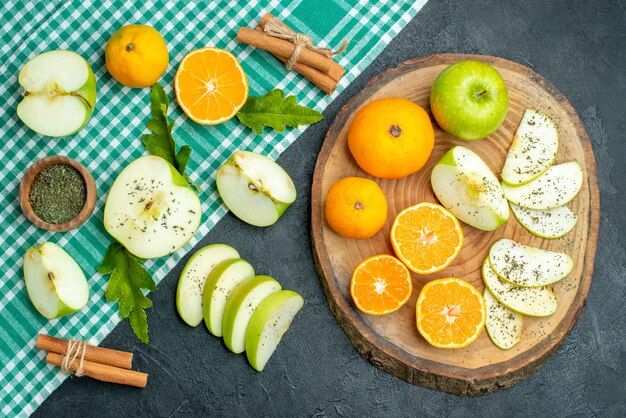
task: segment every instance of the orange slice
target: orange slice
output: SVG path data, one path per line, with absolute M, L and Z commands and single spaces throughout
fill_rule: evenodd
M 463 348 L 476 340 L 485 324 L 486 318 L 486 311 L 484 299 L 478 290 L 466 281 L 456 278 L 446 278 L 431 281 L 424 286 L 418 298 L 416 308 L 416 318 L 418 331 L 431 345 L 441 348 Z
M 404 264 L 395 257 L 383 254 L 374 256 L 366 259 L 355 268 L 351 281 L 350 291 L 355 305 L 363 312 L 375 315 L 384 315 L 400 309 L 408 300 L 412 291 L 412 283 L 410 273 Z
M 428 274 L 442 270 L 451 264 L 462 248 L 464 238 L 460 223 L 454 215 L 440 205 L 424 202 L 408 208 L 398 214 L 391 228 L 391 243 L 398 258 L 403 261 L 410 270 L 419 274 Z
M 248 81 L 242 66 L 234 55 L 224 50 L 209 47 L 195 50 L 187 54 L 180 63 L 175 76 L 175 86 L 177 101 L 179 105 L 188 117 L 199 124 L 208 125 L 213 125 L 221 123 L 233 118 L 245 103 L 248 96 Z

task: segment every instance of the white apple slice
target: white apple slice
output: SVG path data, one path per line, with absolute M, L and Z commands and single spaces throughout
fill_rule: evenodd
M 523 321 L 523 316 L 515 312 L 510 310 L 498 301 L 486 287 L 484 294 L 487 316 L 485 326 L 488 334 L 493 343 L 500 348 L 506 350 L 511 348 L 521 341 Z
M 247 279 L 252 278 L 255 274 L 253 267 L 245 260 L 239 258 L 221 262 L 210 273 L 206 281 L 203 292 L 203 316 L 206 327 L 214 336 L 221 337 L 224 333 L 222 328 L 224 312 L 227 302 L 233 290 L 242 282 Z
M 518 286 L 529 287 L 536 287 L 545 286 L 556 282 L 567 276 L 573 267 L 573 261 L 571 257 L 564 253 L 548 251 L 518 243 L 509 239 L 500 239 L 493 244 L 489 253 L 489 258 L 492 268 L 500 278 Z
M 269 360 L 275 351 L 283 336 L 288 329 L 295 316 L 304 305 L 304 299 L 298 294 L 289 290 L 282 290 L 269 296 L 263 300 L 254 312 L 250 320 L 246 331 L 245 340 L 245 349 L 249 363 L 256 371 L 262 371 Z
M 233 214 L 245 222 L 257 226 L 268 226 L 274 224 L 296 198 L 296 189 L 289 175 L 276 163 L 266 157 L 256 153 L 244 151 L 237 151 L 218 171 L 216 175 L 217 188 L 224 203 Z
M 232 292 L 227 301 L 224 311 L 222 326 L 224 343 L 233 353 L 239 354 L 245 350 L 245 342 L 246 330 L 250 320 L 254 312 L 261 302 L 268 296 L 281 290 L 281 285 L 274 279 L 268 276 L 255 276 L 239 284 Z
M 562 237 L 571 231 L 577 223 L 578 216 L 565 206 L 550 209 L 536 210 L 524 208 L 513 203 L 510 203 L 511 209 L 516 218 L 521 225 L 532 234 L 547 239 L 554 239 Z
M 104 210 L 104 225 L 107 232 L 128 249 L 131 253 L 140 258 L 157 258 L 174 252 L 181 248 L 192 238 L 199 226 L 201 219 L 201 204 L 199 198 L 179 172 L 163 158 L 155 156 L 146 156 L 133 161 L 120 173 L 109 191 Z
M 463 222 L 482 230 L 490 231 L 495 229 L 507 222 L 509 215 L 509 208 L 498 180 L 490 169 L 477 154 L 464 147 L 456 146 L 447 152 L 434 167 L 431 173 L 431 182 L 434 192 L 441 204 Z
M 64 250 L 59 246 L 50 242 L 33 247 L 27 250 L 24 257 L 24 277 L 27 291 L 31 301 L 39 313 L 48 319 L 52 319 L 74 313 L 81 309 L 87 304 L 89 297 L 89 286 L 82 270 L 75 260 Z
M 56 50 L 43 53 L 28 61 L 21 70 L 18 77 L 18 81 L 25 91 L 23 100 L 18 104 L 17 111 L 18 117 L 30 128 L 43 135 L 55 137 L 67 136 L 76 132 L 86 125 L 94 109 L 96 100 L 96 82 L 94 74 L 88 62 L 79 55 L 73 52 L 64 50 Z
M 525 208 L 538 210 L 554 208 L 562 206 L 570 202 L 579 192 L 582 186 L 583 180 L 583 171 L 579 163 L 573 161 L 550 167 L 546 172 L 531 182 L 521 186 L 513 187 L 503 184 L 504 195 L 509 201 Z
M 486 258 L 482 267 L 482 276 L 486 287 L 497 300 L 504 306 L 513 311 L 523 315 L 535 317 L 545 317 L 553 314 L 557 309 L 557 301 L 555 293 L 547 287 L 522 287 L 514 285 L 499 278 L 492 268 L 488 258 Z
M 176 303 L 178 312 L 182 319 L 189 325 L 193 327 L 197 326 L 201 323 L 203 318 L 202 299 L 203 290 L 207 278 L 216 265 L 226 260 L 240 258 L 239 253 L 232 247 L 222 244 L 212 244 L 199 249 L 188 261 L 181 273 L 177 288 Z
M 543 174 L 555 161 L 558 149 L 558 130 L 550 117 L 531 109 L 527 109 L 517 130 L 506 158 L 501 174 L 502 180 L 510 186 L 518 186 L 528 183 Z

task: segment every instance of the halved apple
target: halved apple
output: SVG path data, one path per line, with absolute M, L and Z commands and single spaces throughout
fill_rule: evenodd
M 217 188 L 224 203 L 233 214 L 245 222 L 257 226 L 268 226 L 275 223 L 296 198 L 296 189 L 290 177 L 278 164 L 266 157 L 256 153 L 244 151 L 237 151 L 218 171 L 216 175 Z
M 60 50 L 46 52 L 38 55 L 26 63 L 19 73 L 18 81 L 25 91 L 23 100 L 18 104 L 17 111 L 18 117 L 30 128 L 43 135 L 55 137 L 60 137 L 73 134 L 85 126 L 90 118 L 94 109 L 96 100 L 96 82 L 94 74 L 88 62 L 79 55 L 71 51 Z
M 202 208 L 199 198 L 179 172 L 163 158 L 155 156 L 146 156 L 133 161 L 118 175 L 109 192 L 104 209 L 104 224 L 106 231 L 138 258 L 157 258 L 177 251 L 191 239 L 200 225 Z
M 506 158 L 501 174 L 502 180 L 510 186 L 520 186 L 533 180 L 545 172 L 555 161 L 558 149 L 558 130 L 550 117 L 531 109 L 527 109 L 517 130 Z
M 522 315 L 510 310 L 499 302 L 493 295 L 487 287 L 484 291 L 484 299 L 486 307 L 487 316 L 485 326 L 488 334 L 493 343 L 499 348 L 506 350 L 511 348 L 521 341 L 522 333 L 523 317 Z
M 248 360 L 252 367 L 258 371 L 262 371 L 269 360 L 275 351 L 284 334 L 288 329 L 295 316 L 304 305 L 304 300 L 298 293 L 288 290 L 283 290 L 266 297 L 253 313 L 246 330 L 245 341 L 245 349 Z
M 513 203 L 510 203 L 511 210 L 520 224 L 533 235 L 548 239 L 554 239 L 562 237 L 571 231 L 577 223 L 578 216 L 565 206 L 550 209 L 536 210 L 524 208 Z
M 503 280 L 494 272 L 487 256 L 482 267 L 482 277 L 486 287 L 497 300 L 503 305 L 509 309 L 520 314 L 535 317 L 545 317 L 553 314 L 557 309 L 557 301 L 555 293 L 547 287 L 520 287 Z
M 556 282 L 567 276 L 573 268 L 573 261 L 571 257 L 564 253 L 548 251 L 518 243 L 509 239 L 500 239 L 493 244 L 489 252 L 489 260 L 494 272 L 502 279 L 518 286 L 529 287 L 542 287 Z
M 239 253 L 232 247 L 222 244 L 212 244 L 199 249 L 188 261 L 181 273 L 177 287 L 176 302 L 178 312 L 182 319 L 189 325 L 194 327 L 200 324 L 203 318 L 202 301 L 202 296 L 205 283 L 209 275 L 216 265 L 226 260 L 239 258 Z
M 268 296 L 281 290 L 281 285 L 274 279 L 268 276 L 255 276 L 239 284 L 232 292 L 227 301 L 224 311 L 222 326 L 224 343 L 232 352 L 239 354 L 245 350 L 245 341 L 246 331 L 251 317 L 258 306 Z
M 477 154 L 464 147 L 456 146 L 448 151 L 435 166 L 431 173 L 431 183 L 434 192 L 441 204 L 463 222 L 482 230 L 490 231 L 495 229 L 507 222 L 509 215 L 509 207 L 499 182 L 491 170 Z
M 573 161 L 550 167 L 546 172 L 531 182 L 521 186 L 513 187 L 503 184 L 504 194 L 507 200 L 520 206 L 530 209 L 540 210 L 553 208 L 562 206 L 570 202 L 579 192 L 582 186 L 583 180 L 583 170 L 579 163 Z
M 26 287 L 29 297 L 38 312 L 48 319 L 52 319 L 74 313 L 82 308 L 87 304 L 89 297 L 89 286 L 82 270 L 75 260 L 64 250 L 59 246 L 50 242 L 45 243 L 28 249 L 25 254 L 23 267 Z
M 245 260 L 239 258 L 224 261 L 218 264 L 210 273 L 206 281 L 203 292 L 203 316 L 206 327 L 214 336 L 221 337 L 224 333 L 222 328 L 224 312 L 227 302 L 233 290 L 242 282 L 247 279 L 252 278 L 255 274 L 253 267 Z

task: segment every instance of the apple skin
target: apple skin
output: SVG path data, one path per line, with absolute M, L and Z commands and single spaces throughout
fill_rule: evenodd
M 59 53 L 70 53 L 78 56 L 83 60 L 87 68 L 87 79 L 84 85 L 72 93 L 80 97 L 86 108 L 86 114 L 83 122 L 78 128 L 71 132 L 58 135 L 46 131 L 32 126 L 27 123 L 24 114 L 24 106 L 26 98 L 19 103 L 17 109 L 18 117 L 30 128 L 41 135 L 53 137 L 61 137 L 70 136 L 76 133 L 86 126 L 92 115 L 96 105 L 97 85 L 94 73 L 90 64 L 81 56 L 71 51 L 61 50 L 54 50 L 45 52 L 35 57 L 25 64 L 18 76 L 18 83 L 24 87 L 27 68 L 32 61 L 40 57 L 47 55 L 51 55 Z M 26 91 L 28 96 L 31 92 Z
M 431 111 L 440 127 L 448 133 L 460 139 L 469 141 L 482 139 L 494 133 L 505 119 L 508 107 L 508 91 L 503 78 L 495 68 L 486 63 L 473 60 L 466 60 L 450 65 L 437 78 L 432 88 L 430 98 Z

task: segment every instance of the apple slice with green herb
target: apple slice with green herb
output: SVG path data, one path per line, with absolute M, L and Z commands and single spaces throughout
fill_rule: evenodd
M 509 215 L 509 206 L 504 196 L 499 182 L 491 170 L 477 154 L 464 147 L 456 146 L 448 151 L 435 166 L 431 173 L 431 183 L 434 192 L 441 204 L 463 222 L 482 230 L 490 231 L 495 229 L 507 222 Z
M 486 287 L 497 300 L 504 306 L 513 311 L 523 315 L 535 317 L 545 317 L 553 314 L 557 309 L 557 301 L 555 293 L 547 287 L 520 287 L 503 280 L 494 272 L 488 258 L 486 258 L 482 267 L 482 277 Z
M 511 209 L 516 218 L 521 225 L 532 234 L 547 239 L 554 239 L 562 237 L 571 231 L 576 225 L 578 220 L 578 216 L 565 206 L 550 209 L 538 210 L 529 209 L 510 203 Z
M 266 297 L 253 313 L 248 324 L 245 337 L 245 349 L 249 363 L 256 371 L 262 371 L 269 360 L 275 351 L 283 336 L 291 324 L 295 316 L 304 305 L 304 300 L 298 293 L 288 290 L 283 290 Z
M 268 276 L 255 276 L 239 284 L 232 292 L 227 301 L 224 311 L 222 326 L 224 343 L 233 353 L 239 354 L 245 350 L 245 342 L 246 330 L 250 320 L 255 310 L 266 297 L 281 290 L 281 285 L 274 279 Z
M 237 151 L 218 171 L 216 175 L 217 188 L 224 203 L 233 214 L 245 222 L 257 226 L 268 226 L 275 223 L 296 198 L 296 189 L 290 177 L 278 164 L 266 157 L 256 153 L 244 151 Z
M 208 330 L 215 336 L 220 337 L 224 334 L 222 328 L 224 312 L 227 302 L 232 292 L 241 282 L 254 276 L 255 274 L 253 267 L 245 260 L 239 258 L 224 261 L 218 264 L 211 272 L 207 278 L 203 292 L 203 315 L 205 324 Z
M 488 334 L 493 343 L 500 348 L 506 350 L 511 348 L 521 341 L 523 321 L 523 316 L 510 310 L 499 302 L 492 294 L 487 287 L 484 292 L 484 299 L 486 307 L 487 316 L 485 326 Z
M 59 246 L 50 242 L 33 247 L 27 250 L 24 257 L 24 277 L 27 291 L 31 301 L 39 313 L 48 319 L 52 319 L 74 313 L 82 308 L 87 304 L 89 297 L 89 287 L 83 272 L 77 262 L 64 250 Z
M 583 183 L 583 170 L 579 163 L 573 161 L 550 167 L 546 172 L 531 182 L 524 185 L 513 187 L 503 183 L 504 194 L 507 200 L 520 206 L 530 209 L 540 210 L 553 208 L 562 206 L 568 203 L 578 195 Z
M 233 247 L 222 244 L 213 244 L 204 247 L 195 252 L 186 264 L 181 273 L 177 287 L 176 302 L 178 312 L 182 319 L 189 325 L 193 327 L 197 326 L 201 323 L 203 318 L 202 301 L 202 296 L 205 283 L 212 270 L 220 263 L 226 260 L 240 258 L 239 253 Z
M 558 130 L 550 117 L 531 109 L 527 109 L 517 130 L 506 158 L 501 174 L 502 180 L 510 186 L 518 186 L 528 183 L 543 174 L 555 161 L 558 149 Z
M 518 286 L 529 287 L 536 287 L 545 286 L 556 282 L 567 276 L 573 268 L 573 261 L 571 257 L 564 253 L 548 251 L 518 243 L 509 239 L 500 239 L 491 246 L 489 253 L 489 258 L 491 266 L 498 276 L 502 279 Z

